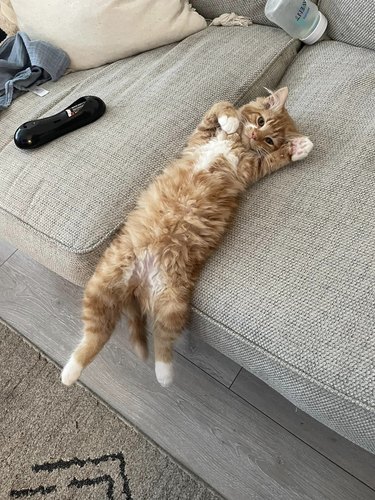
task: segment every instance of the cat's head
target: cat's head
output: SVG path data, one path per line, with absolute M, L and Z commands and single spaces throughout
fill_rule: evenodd
M 246 147 L 263 155 L 270 153 L 280 148 L 286 142 L 290 141 L 295 137 L 300 136 L 292 119 L 285 108 L 285 104 L 288 96 L 288 88 L 284 87 L 274 92 L 270 92 L 269 97 L 260 97 L 240 108 L 242 127 L 242 141 Z

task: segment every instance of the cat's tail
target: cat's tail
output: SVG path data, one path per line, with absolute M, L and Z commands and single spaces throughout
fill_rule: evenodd
M 146 360 L 148 356 L 148 348 L 147 335 L 145 321 L 145 316 L 142 312 L 141 307 L 136 296 L 135 296 L 133 292 L 129 294 L 125 303 L 124 311 L 128 321 L 128 325 L 130 333 L 130 341 L 134 351 L 141 360 Z

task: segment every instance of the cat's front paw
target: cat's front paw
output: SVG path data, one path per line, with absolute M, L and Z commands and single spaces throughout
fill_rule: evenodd
M 303 136 L 294 138 L 291 142 L 291 161 L 297 161 L 306 158 L 313 148 L 313 144 L 308 137 Z
M 240 123 L 238 118 L 233 116 L 221 115 L 218 119 L 219 124 L 222 130 L 228 134 L 232 134 L 236 132 L 238 130 L 239 124 Z
M 79 378 L 81 374 L 83 367 L 72 357 L 71 357 L 68 362 L 63 369 L 61 375 L 61 380 L 64 385 L 69 386 L 76 382 Z

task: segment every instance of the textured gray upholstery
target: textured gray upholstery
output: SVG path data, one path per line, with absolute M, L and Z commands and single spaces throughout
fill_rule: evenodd
M 319 8 L 325 15 L 329 21 L 327 33 L 332 39 L 352 44 L 353 45 L 366 47 L 375 50 L 375 5 L 373 0 L 319 0 Z
M 253 23 L 261 24 L 271 26 L 275 25 L 265 16 L 264 11 L 267 0 L 191 0 L 190 2 L 196 9 L 199 13 L 207 19 L 213 19 L 224 13 L 229 13 L 234 12 L 238 15 L 241 15 L 249 17 Z M 311 0 L 316 4 L 318 0 Z
M 194 299 L 195 311 L 192 322 L 192 330 L 201 332 L 204 339 L 270 384 L 298 406 L 343 435 L 375 453 L 375 286 L 375 216 L 375 171 L 373 138 L 375 134 L 374 107 L 375 55 L 372 51 L 336 42 L 322 42 L 315 46 L 303 48 L 280 83 L 290 88 L 289 109 L 302 130 L 309 135 L 316 146 L 308 159 L 274 175 L 250 189 L 244 198 L 238 216 L 223 243 L 203 271 Z
M 203 15 L 207 19 L 213 19 L 224 13 L 229 13 L 234 12 L 239 15 L 248 16 L 255 23 L 269 25 L 273 24 L 265 17 L 264 11 L 266 0 L 191 0 L 191 4 L 195 7 L 199 14 Z
M 280 30 L 253 25 L 247 28 L 209 28 L 190 37 L 178 44 L 164 47 L 93 70 L 71 74 L 56 83 L 44 85 L 51 91 L 44 99 L 32 94 L 22 96 L 6 111 L 1 114 L 1 125 L 6 132 L 0 135 L 0 164 L 6 166 L 0 185 L 0 224 L 2 235 L 55 271 L 74 282 L 81 284 L 88 278 L 99 255 L 135 203 L 137 196 L 153 175 L 162 170 L 168 161 L 175 157 L 205 111 L 217 100 L 246 101 L 264 91 L 263 86 L 274 88 L 295 56 L 299 45 Z M 107 113 L 98 121 L 37 150 L 27 152 L 18 150 L 13 143 L 13 133 L 18 126 L 25 121 L 59 111 L 79 97 L 88 94 L 101 96 L 108 105 Z

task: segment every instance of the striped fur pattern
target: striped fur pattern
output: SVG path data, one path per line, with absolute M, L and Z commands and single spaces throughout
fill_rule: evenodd
M 73 353 L 62 373 L 62 382 L 68 386 L 78 379 L 82 371 L 96 356 L 108 340 L 122 312 L 127 316 L 131 342 L 136 353 L 143 359 L 147 358 L 148 350 L 145 323 L 147 316 L 153 327 L 156 378 L 165 387 L 173 381 L 173 345 L 188 321 L 191 297 L 202 266 L 218 245 L 237 209 L 240 194 L 252 183 L 294 161 L 305 158 L 312 147 L 312 143 L 298 132 L 285 107 L 288 89 L 284 88 L 265 98 L 260 98 L 238 109 L 228 102 L 219 102 L 208 111 L 190 138 L 182 154 L 157 177 L 141 195 L 135 208 L 129 215 L 126 222 L 103 256 L 85 289 L 83 311 L 84 334 L 81 342 Z

